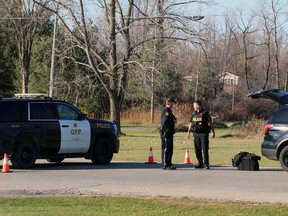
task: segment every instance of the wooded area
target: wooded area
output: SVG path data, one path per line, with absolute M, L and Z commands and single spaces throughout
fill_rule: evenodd
M 54 97 L 68 101 L 79 107 L 85 112 L 101 117 L 109 115 L 112 120 L 116 120 L 120 129 L 121 111 L 127 109 L 151 110 L 151 122 L 153 118 L 154 109 L 162 107 L 164 99 L 169 96 L 174 97 L 181 103 L 190 103 L 196 99 L 202 99 L 214 115 L 231 120 L 245 120 L 249 116 L 266 117 L 274 109 L 267 105 L 245 98 L 248 92 L 270 88 L 288 89 L 288 62 L 286 58 L 288 51 L 287 34 L 288 2 L 277 0 L 259 0 L 258 8 L 248 13 L 239 9 L 218 19 L 214 16 L 201 13 L 201 7 L 214 7 L 216 3 L 211 0 L 72 0 L 0 0 L 0 11 L 2 15 L 0 22 L 0 97 L 12 96 L 16 93 L 49 93 L 50 73 L 54 25 L 55 16 L 58 20 L 56 32 L 55 62 Z M 191 11 L 198 11 L 198 14 L 191 14 Z

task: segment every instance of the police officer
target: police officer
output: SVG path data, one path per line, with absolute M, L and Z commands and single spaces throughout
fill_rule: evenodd
M 172 114 L 172 109 L 175 105 L 176 101 L 172 98 L 167 98 L 166 101 L 166 106 L 163 110 L 161 116 L 161 128 L 160 133 L 162 144 L 162 162 L 163 164 L 162 169 L 167 170 L 174 170 L 177 168 L 173 166 L 172 165 L 173 145 L 173 136 L 175 132 L 175 125 L 177 121 L 176 117 Z
M 212 130 L 212 134 L 211 137 L 214 138 L 215 136 L 215 132 L 211 117 L 208 111 L 203 109 L 201 101 L 195 101 L 193 104 L 193 108 L 194 110 L 191 117 L 187 135 L 188 139 L 190 139 L 190 130 L 192 129 L 193 134 L 194 138 L 194 144 L 196 157 L 198 161 L 198 165 L 194 168 L 199 169 L 201 168 L 210 169 L 209 162 L 209 134 Z M 204 157 L 204 164 L 203 161 L 202 151 L 203 149 Z

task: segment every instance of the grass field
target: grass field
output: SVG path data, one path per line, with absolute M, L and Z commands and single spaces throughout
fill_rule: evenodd
M 262 137 L 254 136 L 249 136 L 240 133 L 236 130 L 224 129 L 216 129 L 216 139 L 210 139 L 210 161 L 211 165 L 231 165 L 231 158 L 240 151 L 246 151 L 254 153 L 261 156 L 261 149 Z M 148 130 L 135 131 L 127 130 L 128 131 L 123 130 L 126 136 L 121 136 L 120 140 L 121 144 L 119 153 L 114 156 L 114 161 L 133 161 L 142 162 L 147 161 L 149 151 L 149 147 L 153 147 L 154 159 L 159 162 L 161 158 L 160 143 L 159 132 Z M 188 147 L 190 151 L 190 157 L 193 163 L 196 163 L 195 158 L 194 148 L 192 143 L 193 135 L 189 141 L 186 137 L 186 133 L 176 133 L 174 139 L 174 150 L 173 163 L 177 164 L 184 162 L 185 150 Z M 265 167 L 280 167 L 279 162 L 262 157 L 260 162 L 260 166 Z
M 287 215 L 288 210 L 288 206 L 273 204 L 259 204 L 236 202 L 220 202 L 185 199 L 153 198 L 137 198 L 115 197 L 47 197 L 45 198 L 20 198 L 0 199 L 0 203 L 1 215 L 9 216 L 26 215 L 36 215 L 47 216 L 51 215 L 55 216 L 68 215 L 95 215 L 100 216 L 104 215 L 131 216 L 139 216 L 143 215 L 147 216 L 151 215 L 182 216 L 189 215 L 198 216 L 237 215 L 257 215 L 262 216 L 275 215 L 282 216 Z

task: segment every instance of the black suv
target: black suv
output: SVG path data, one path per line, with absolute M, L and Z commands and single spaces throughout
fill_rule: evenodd
M 268 98 L 273 100 L 279 103 L 279 108 L 270 118 L 267 122 L 264 129 L 264 140 L 262 144 L 262 155 L 274 160 L 279 160 L 281 165 L 284 170 L 288 171 L 288 92 L 276 89 L 271 89 L 267 90 L 259 91 L 249 94 L 248 96 L 253 98 Z
M 46 159 L 50 162 L 60 163 L 66 158 L 84 157 L 86 159 L 91 159 L 94 164 L 108 164 L 112 159 L 114 153 L 118 153 L 119 147 L 119 142 L 116 124 L 111 122 L 95 119 L 89 119 L 75 107 L 68 103 L 60 100 L 53 100 L 49 97 L 31 98 L 30 95 L 25 95 L 18 98 L 0 98 L 0 159 L 3 159 L 4 152 L 8 154 L 14 168 L 31 168 L 35 163 L 36 159 Z

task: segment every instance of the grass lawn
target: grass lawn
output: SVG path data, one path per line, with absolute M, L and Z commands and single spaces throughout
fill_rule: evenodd
M 4 198 L 0 199 L 0 203 L 1 215 L 7 216 L 11 215 L 15 216 L 20 215 L 39 215 L 43 216 L 50 215 L 56 216 L 67 215 L 95 215 L 99 216 L 104 215 L 131 216 L 135 215 L 139 216 L 143 215 L 147 216 L 152 215 L 174 215 L 172 216 L 191 215 L 195 216 L 199 215 L 203 216 L 232 215 L 257 215 L 261 216 L 270 215 L 287 215 L 288 210 L 288 206 L 284 205 L 270 204 L 259 204 L 236 202 L 220 202 L 199 200 L 159 198 L 141 198 L 107 197 L 46 197 L 44 198 Z
M 262 137 L 252 136 L 248 136 L 244 134 L 240 134 L 237 130 L 225 129 L 216 129 L 216 139 L 210 139 L 210 161 L 211 165 L 231 165 L 231 158 L 240 151 L 247 151 L 261 156 L 261 149 Z M 133 161 L 142 162 L 147 161 L 149 151 L 149 147 L 153 147 L 154 158 L 157 162 L 161 162 L 160 140 L 158 132 L 149 130 L 133 131 L 124 129 L 123 131 L 127 136 L 121 136 L 120 140 L 121 144 L 119 153 L 114 155 L 114 161 Z M 184 162 L 185 150 L 188 147 L 190 151 L 190 160 L 192 157 L 192 163 L 196 163 L 195 158 L 194 147 L 192 143 L 193 135 L 189 141 L 186 137 L 186 133 L 176 133 L 174 137 L 174 150 L 173 163 L 177 164 Z M 280 167 L 279 162 L 270 160 L 262 156 L 260 163 L 260 167 Z

